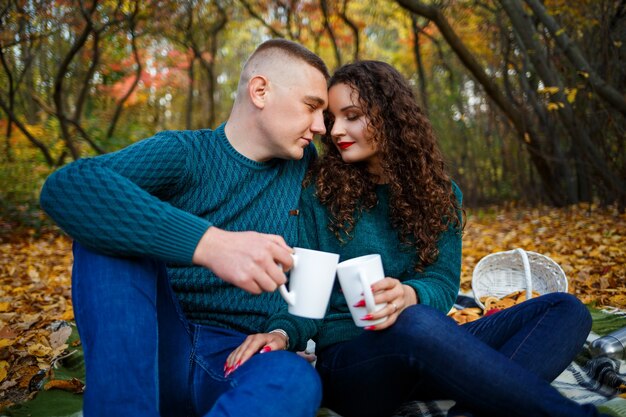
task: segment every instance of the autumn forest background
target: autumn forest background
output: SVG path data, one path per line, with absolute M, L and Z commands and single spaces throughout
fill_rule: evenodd
M 0 406 L 21 401 L 43 387 L 32 388 L 32 381 L 62 355 L 68 345 L 50 337 L 57 331 L 51 324 L 73 320 L 70 296 L 71 241 L 38 209 L 38 194 L 46 176 L 75 159 L 111 152 L 165 129 L 214 128 L 228 117 L 242 63 L 257 44 L 273 36 L 296 40 L 322 56 L 331 70 L 356 59 L 379 59 L 396 66 L 409 80 L 434 126 L 453 178 L 463 190 L 467 217 L 464 241 L 462 288 L 469 290 L 473 266 L 488 253 L 520 247 L 548 255 L 562 266 L 570 282 L 569 290 L 585 302 L 599 306 L 626 307 L 626 0 L 266 0 L 1 0 L 0 13 Z

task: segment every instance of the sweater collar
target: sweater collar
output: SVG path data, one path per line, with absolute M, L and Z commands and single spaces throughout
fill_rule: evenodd
M 216 128 L 215 132 L 226 153 L 240 163 L 254 169 L 262 170 L 263 169 L 268 169 L 272 167 L 276 164 L 277 159 L 273 159 L 265 162 L 261 162 L 255 161 L 247 157 L 240 153 L 232 146 L 225 133 L 225 129 L 226 121 Z

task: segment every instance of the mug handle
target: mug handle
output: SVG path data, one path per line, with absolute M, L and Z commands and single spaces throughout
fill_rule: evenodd
M 280 294 L 287 303 L 291 306 L 295 306 L 296 300 L 296 296 L 295 292 L 289 292 L 285 284 L 283 284 L 278 287 Z M 298 260 L 298 256 L 294 254 L 290 254 L 293 260 L 293 268 L 295 268 L 297 264 Z M 282 265 L 278 264 L 281 267 L 282 269 Z
M 358 273 L 361 284 L 363 288 L 363 292 L 366 305 L 367 312 L 370 313 L 374 312 L 376 305 L 374 300 L 374 296 L 370 285 L 368 280 L 363 272 L 359 271 Z

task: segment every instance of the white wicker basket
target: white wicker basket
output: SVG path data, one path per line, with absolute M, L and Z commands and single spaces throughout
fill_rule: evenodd
M 526 251 L 519 249 L 494 253 L 486 256 L 480 260 L 473 271 L 472 286 L 475 300 L 481 308 L 485 308 L 480 298 L 490 296 L 501 298 L 515 291 L 526 290 L 526 299 L 532 298 L 532 290 L 542 294 L 554 292 L 567 292 L 568 286 L 567 277 L 559 265 L 548 257 L 534 252 Z

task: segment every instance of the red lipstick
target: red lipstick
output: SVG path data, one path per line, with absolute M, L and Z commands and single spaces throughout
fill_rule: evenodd
M 336 145 L 342 150 L 344 150 L 348 148 L 354 144 L 356 142 L 341 142 Z

